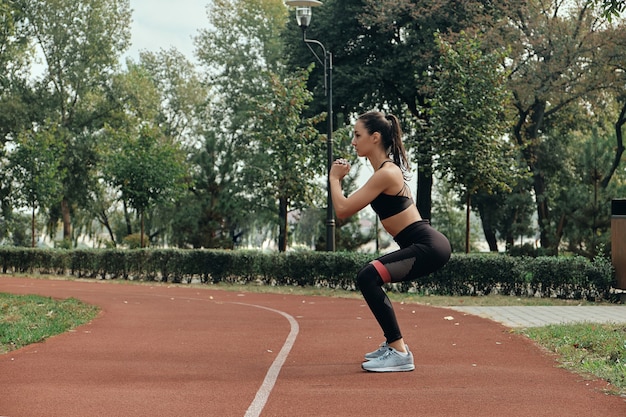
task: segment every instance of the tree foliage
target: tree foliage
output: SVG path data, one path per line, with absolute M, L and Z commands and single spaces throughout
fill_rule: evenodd
M 569 7 L 559 1 L 546 2 L 530 1 L 520 11 L 519 15 L 505 31 L 503 41 L 512 48 L 509 63 L 510 75 L 509 86 L 514 98 L 513 104 L 517 114 L 514 126 L 514 137 L 522 151 L 522 155 L 529 171 L 532 175 L 541 245 L 545 249 L 556 252 L 560 238 L 558 233 L 560 220 L 552 215 L 551 201 L 547 193 L 549 178 L 546 173 L 545 167 L 557 161 L 554 154 L 542 151 L 542 144 L 546 133 L 559 113 L 573 106 L 582 105 L 595 95 L 619 83 L 620 72 L 611 69 L 611 62 L 624 59 L 624 49 L 616 50 L 615 45 L 624 42 L 625 28 L 604 30 L 607 22 L 599 17 L 591 2 L 575 3 Z
M 317 120 L 313 118 L 302 120 L 301 114 L 311 99 L 311 93 L 305 89 L 309 71 L 302 71 L 294 76 L 283 79 L 277 74 L 270 74 L 270 96 L 257 97 L 255 118 L 258 122 L 254 143 L 249 144 L 247 162 L 242 171 L 242 176 L 250 187 L 253 201 L 258 204 L 278 207 L 279 250 L 285 251 L 287 246 L 288 211 L 313 206 L 318 198 L 319 178 L 323 176 L 323 142 L 313 126 Z
M 207 8 L 207 23 L 196 38 L 198 66 L 174 49 L 141 52 L 139 62 L 127 61 L 122 69 L 118 60 L 130 40 L 130 9 L 128 0 L 14 0 L 0 4 L 0 235 L 4 242 L 23 243 L 27 240 L 17 208 L 38 206 L 36 212 L 54 240 L 59 220 L 66 238 L 77 246 L 79 236 L 114 245 L 135 232 L 143 223 L 152 243 L 189 247 L 233 247 L 246 241 L 260 246 L 277 239 L 282 250 L 288 242 L 322 246 L 323 222 L 319 213 L 324 204 L 324 74 L 302 42 L 302 31 L 296 26 L 291 11 L 279 0 L 214 0 Z M 476 0 L 451 1 L 329 0 L 316 10 L 306 37 L 320 40 L 333 55 L 334 126 L 349 126 L 355 114 L 375 108 L 401 116 L 408 147 L 418 165 L 417 204 L 424 217 L 430 217 L 432 188 L 446 196 L 433 223 L 443 230 L 456 231 L 458 214 L 445 208 L 453 203 L 447 191 L 454 188 L 458 197 L 471 194 L 472 206 L 481 217 L 485 237 L 493 251 L 503 239 L 508 248 L 529 237 L 553 254 L 560 248 L 592 257 L 607 250 L 610 199 L 624 196 L 623 141 L 626 107 L 624 91 L 626 31 L 620 16 L 625 2 L 596 0 L 495 2 Z M 337 248 L 352 248 L 371 238 L 359 216 L 337 226 Z M 332 134 L 335 153 L 353 159 L 346 128 Z M 511 102 L 497 100 L 502 73 L 508 75 L 506 86 Z M 516 146 L 516 159 L 504 157 L 508 144 Z M 152 164 L 162 166 L 172 184 L 160 177 Z M 32 72 L 36 56 L 44 66 L 41 72 Z M 56 191 L 51 179 L 59 180 L 63 187 Z M 508 102 L 507 114 L 498 108 Z M 507 51 L 505 59 L 493 51 Z
M 595 3 L 600 5 L 602 9 L 604 16 L 610 20 L 614 17 L 619 17 L 626 9 L 626 1 L 622 0 L 595 0 Z
M 60 141 L 56 126 L 52 125 L 22 133 L 15 142 L 16 149 L 11 153 L 9 169 L 12 178 L 13 190 L 12 196 L 16 206 L 30 208 L 32 213 L 31 220 L 31 245 L 35 247 L 35 216 L 38 209 L 42 207 L 46 207 L 57 201 L 61 185 L 59 178 L 62 173 L 60 162 L 64 144 Z
M 505 73 L 499 69 L 504 57 L 502 53 L 483 54 L 478 39 L 460 38 L 454 45 L 442 40 L 440 44 L 442 49 L 440 63 L 433 77 L 434 97 L 430 102 L 432 110 L 432 131 L 435 136 L 436 147 L 441 175 L 450 179 L 455 189 L 464 194 L 471 194 L 479 190 L 490 192 L 509 189 L 513 179 L 511 174 L 512 150 L 504 135 L 506 128 L 505 110 L 509 97 L 505 87 Z
M 45 104 L 48 117 L 62 128 L 65 152 L 61 161 L 61 167 L 66 175 L 62 178 L 63 188 L 60 207 L 52 211 L 52 216 L 61 218 L 63 225 L 63 233 L 66 240 L 71 238 L 71 211 L 85 204 L 93 178 L 91 174 L 96 162 L 92 132 L 102 126 L 102 114 L 93 111 L 93 97 L 103 93 L 112 73 L 117 66 L 119 57 L 130 43 L 130 9 L 128 0 L 82 0 L 78 2 L 71 0 L 29 0 L 18 2 L 28 23 L 28 33 L 43 57 L 45 69 L 39 83 L 40 100 Z
M 162 127 L 164 135 L 182 143 L 191 148 L 197 146 L 200 138 L 201 111 L 207 100 L 207 92 L 201 85 L 200 74 L 192 62 L 180 52 L 173 48 L 162 49 L 157 52 L 141 51 L 138 65 L 142 68 L 155 86 L 158 94 L 158 113 L 155 117 L 155 123 Z
M 18 132 L 29 128 L 31 123 L 35 116 L 37 105 L 36 100 L 32 100 L 32 91 L 27 84 L 28 68 L 30 56 L 28 43 L 29 39 L 23 29 L 25 17 L 15 2 L 3 1 L 0 5 L 0 239 L 7 237 L 9 233 L 10 225 L 15 224 L 13 212 L 11 201 L 12 188 L 8 165 L 6 144 L 16 139 Z
M 505 56 L 503 52 L 482 53 L 480 40 L 462 35 L 453 45 L 440 38 L 441 55 L 440 62 L 433 75 L 434 97 L 431 101 L 432 115 L 431 120 L 433 140 L 438 157 L 437 162 L 441 176 L 452 183 L 452 187 L 466 200 L 466 251 L 469 252 L 469 241 L 471 196 L 480 191 L 488 194 L 500 191 L 509 191 L 515 181 L 513 150 L 505 135 L 506 129 L 505 109 L 509 99 L 505 84 L 506 75 L 500 68 Z
M 110 184 L 120 191 L 122 200 L 128 204 L 138 213 L 141 219 L 141 247 L 144 247 L 144 214 L 157 203 L 169 199 L 175 199 L 186 186 L 184 180 L 188 177 L 182 154 L 177 144 L 172 142 L 155 127 L 143 125 L 129 135 L 123 135 L 116 140 L 117 146 L 114 152 L 110 154 L 105 177 Z
M 110 99 L 117 104 L 110 107 L 116 108 L 115 117 L 111 117 L 100 143 L 100 154 L 103 158 L 102 175 L 106 183 L 119 193 L 119 199 L 123 204 L 127 226 L 125 236 L 134 233 L 126 208 L 134 209 L 140 219 L 140 244 L 144 246 L 145 214 L 155 211 L 157 206 L 177 201 L 189 185 L 189 177 L 185 154 L 181 141 L 171 134 L 176 131 L 171 121 L 193 116 L 192 112 L 170 111 L 163 103 L 173 106 L 179 97 L 163 85 L 177 85 L 178 78 L 160 74 L 156 69 L 159 65 L 128 62 L 128 71 L 116 76 L 111 91 Z M 107 193 L 101 190 L 94 202 L 95 213 L 102 224 L 106 226 L 113 236 L 107 213 L 98 199 L 106 198 Z M 184 96 L 178 106 L 190 105 Z
M 212 181 L 204 184 L 206 191 L 216 203 L 211 207 L 229 210 L 217 213 L 212 209 L 212 216 L 218 216 L 218 224 L 229 226 L 233 235 L 234 222 L 239 222 L 239 228 L 252 227 L 244 221 L 253 213 L 256 219 L 263 218 L 279 227 L 279 248 L 284 251 L 287 240 L 287 214 L 289 210 L 311 204 L 315 198 L 315 177 L 320 174 L 320 142 L 311 124 L 317 121 L 305 119 L 301 115 L 311 98 L 310 94 L 305 88 L 308 71 L 291 74 L 287 73 L 281 60 L 284 50 L 280 34 L 286 22 L 287 14 L 283 2 L 276 0 L 232 0 L 214 2 L 209 9 L 211 28 L 203 30 L 196 40 L 199 60 L 207 67 L 207 82 L 210 93 L 209 121 L 205 143 L 205 161 L 213 161 L 213 166 L 202 167 L 206 179 Z
M 458 34 L 463 30 L 473 32 L 485 30 L 493 25 L 496 20 L 506 15 L 510 2 L 500 2 L 469 0 L 407 1 L 385 0 L 330 0 L 324 2 L 324 7 L 316 8 L 314 18 L 306 36 L 322 41 L 334 56 L 334 113 L 343 116 L 343 120 L 349 121 L 352 114 L 374 109 L 384 109 L 395 113 L 401 117 L 404 126 L 426 126 L 429 122 L 427 102 L 432 96 L 432 90 L 429 86 L 431 69 L 438 63 L 439 48 L 435 40 L 435 33 Z M 431 218 L 431 196 L 433 184 L 433 144 L 423 129 L 407 129 L 406 143 L 413 155 L 418 166 L 416 203 L 423 217 Z M 290 51 L 292 62 L 301 67 L 312 60 L 306 51 Z M 311 88 L 318 91 L 323 83 L 322 74 L 318 71 L 311 74 Z M 301 35 L 299 29 L 292 24 L 290 35 L 292 44 Z M 322 109 L 323 103 L 318 101 L 311 106 L 314 112 Z

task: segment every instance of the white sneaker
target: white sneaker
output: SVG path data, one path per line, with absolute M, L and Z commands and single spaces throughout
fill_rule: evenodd
M 389 347 L 380 357 L 362 363 L 362 369 L 371 372 L 401 372 L 412 371 L 415 369 L 413 357 L 412 353 L 408 349 L 406 354 L 401 353 L 392 348 Z

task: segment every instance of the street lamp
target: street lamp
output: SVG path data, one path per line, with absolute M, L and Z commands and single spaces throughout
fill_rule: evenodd
M 307 39 L 306 35 L 306 31 L 311 21 L 312 12 L 310 8 L 321 6 L 322 2 L 315 0 L 286 0 L 285 4 L 296 8 L 296 19 L 298 24 L 302 30 L 304 42 L 313 54 L 319 63 L 323 65 L 324 69 L 325 94 L 327 98 L 327 103 L 328 111 L 327 118 L 328 122 L 327 143 L 327 200 L 326 239 L 326 251 L 335 251 L 335 224 L 331 194 L 329 173 L 333 162 L 333 146 L 332 142 L 333 122 L 332 93 L 332 54 L 326 49 L 322 43 L 316 40 Z M 315 45 L 320 47 L 323 53 L 323 60 L 314 50 L 311 45 Z

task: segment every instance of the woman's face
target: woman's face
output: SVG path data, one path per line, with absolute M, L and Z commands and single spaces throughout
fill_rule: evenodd
M 351 144 L 355 148 L 356 152 L 359 157 L 367 156 L 372 150 L 375 146 L 374 139 L 375 134 L 370 134 L 365 127 L 362 121 L 358 120 L 354 127 L 354 133 L 353 138 Z

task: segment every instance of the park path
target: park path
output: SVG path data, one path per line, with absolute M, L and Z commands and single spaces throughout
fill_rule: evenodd
M 626 399 L 604 393 L 609 387 L 604 381 L 591 381 L 559 368 L 554 358 L 527 339 L 496 322 L 454 310 L 407 304 L 396 304 L 397 315 L 417 363 L 415 372 L 387 374 L 364 373 L 360 368 L 361 356 L 380 342 L 379 331 L 363 300 L 307 296 L 229 292 L 209 287 L 132 284 L 104 281 L 77 281 L 0 277 L 0 292 L 38 294 L 60 298 L 74 297 L 101 307 L 101 314 L 91 323 L 46 341 L 0 356 L 0 416 L 10 417 L 261 416 L 406 416 L 537 417 L 541 416 L 626 417 Z

